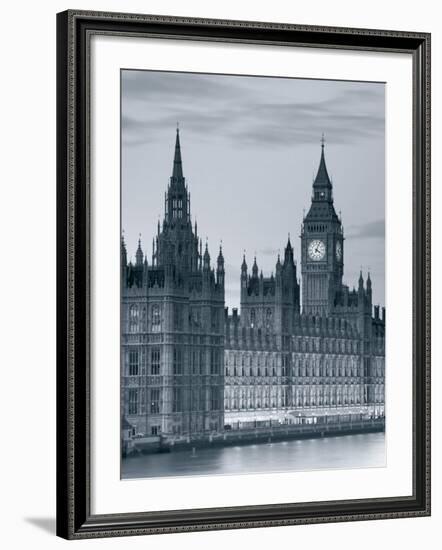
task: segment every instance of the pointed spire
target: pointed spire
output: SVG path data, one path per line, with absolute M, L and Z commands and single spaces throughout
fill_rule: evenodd
M 136 265 L 142 265 L 144 256 L 143 253 L 141 246 L 141 233 L 138 242 L 138 247 L 136 253 Z
M 202 269 L 202 240 L 200 237 L 199 242 L 199 269 Z
M 363 285 L 364 281 L 363 282 L 362 268 L 360 271 L 360 274 L 358 282 L 358 288 L 359 290 L 363 289 Z
M 121 261 L 122 265 L 126 266 L 127 264 L 127 251 L 124 236 L 124 231 L 123 231 L 121 239 Z
M 254 258 L 254 262 L 252 268 L 252 276 L 254 277 L 258 277 L 258 268 L 256 259 L 256 255 Z
M 208 249 L 208 243 L 206 240 L 205 250 L 203 259 L 204 269 L 209 269 L 210 267 L 210 255 Z
M 280 259 L 280 253 L 278 253 L 277 261 L 276 266 L 276 274 L 278 275 L 280 272 L 282 267 Z
M 286 265 L 290 263 L 294 263 L 294 257 L 293 248 L 291 244 L 290 237 L 290 232 L 288 235 L 288 240 L 284 253 L 284 264 Z
M 225 273 L 224 268 L 224 259 L 222 251 L 222 244 L 220 244 L 219 253 L 217 260 L 217 284 L 222 285 L 224 285 L 224 277 Z
M 241 266 L 241 270 L 242 274 L 247 274 L 247 271 L 248 267 L 246 262 L 245 251 L 244 251 L 242 264 Z
M 220 244 L 219 253 L 217 260 L 218 268 L 219 268 L 222 266 L 224 266 L 224 259 L 222 251 L 222 244 Z
M 287 249 L 292 249 L 292 247 L 290 239 L 290 233 L 289 231 L 288 236 Z
M 184 182 L 183 172 L 182 168 L 181 149 L 180 147 L 179 128 L 177 124 L 176 134 L 176 138 L 175 149 L 173 169 L 172 180 L 175 182 L 182 181 Z
M 324 134 L 322 134 L 321 143 L 321 155 L 320 162 L 317 174 L 313 184 L 313 188 L 319 187 L 332 189 L 332 185 L 328 174 L 325 159 L 324 149 L 325 147 L 325 141 Z

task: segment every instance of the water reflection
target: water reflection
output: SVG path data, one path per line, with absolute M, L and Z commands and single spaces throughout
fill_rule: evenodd
M 122 461 L 122 475 L 123 479 L 154 477 L 226 474 L 224 475 L 255 473 L 311 470 L 380 467 L 385 466 L 385 433 L 370 433 L 336 437 L 278 442 L 219 448 L 200 449 L 168 453 L 128 457 Z

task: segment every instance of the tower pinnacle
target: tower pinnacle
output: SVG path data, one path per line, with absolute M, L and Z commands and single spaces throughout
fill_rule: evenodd
M 172 181 L 173 183 L 184 182 L 183 172 L 182 167 L 181 150 L 180 145 L 179 128 L 177 123 L 175 150 L 173 168 Z
M 256 256 L 254 256 L 254 262 L 252 266 L 252 276 L 255 278 L 259 277 L 258 276 L 258 267 L 256 259 Z
M 363 290 L 364 284 L 363 276 L 362 272 L 362 268 L 360 271 L 360 275 L 358 281 L 358 286 L 359 290 Z
M 177 127 L 176 134 L 175 149 L 172 174 L 168 188 L 165 197 L 165 222 L 173 225 L 186 223 L 190 222 L 190 194 L 187 190 L 183 173 L 181 153 L 179 129 Z
M 224 266 L 224 257 L 222 251 L 222 245 L 220 244 L 219 250 L 219 254 L 217 260 L 218 267 L 223 266 Z
M 245 251 L 244 251 L 242 264 L 241 267 L 241 272 L 245 274 L 247 273 L 247 266 L 245 254 Z
M 323 189 L 330 189 L 331 191 L 332 186 L 331 181 L 328 174 L 325 159 L 325 155 L 324 151 L 325 147 L 325 141 L 324 134 L 322 134 L 321 143 L 321 156 L 318 171 L 313 184 L 313 188 L 316 189 L 322 188 Z
M 136 253 L 136 265 L 142 265 L 144 257 L 143 252 L 141 246 L 141 233 L 139 236 L 138 243 L 138 247 Z
M 208 271 L 210 268 L 210 255 L 208 249 L 208 243 L 206 239 L 206 241 L 205 250 L 203 258 L 203 266 L 204 270 Z
M 127 263 L 127 251 L 124 236 L 124 231 L 123 231 L 121 239 L 121 261 L 122 265 L 126 267 Z

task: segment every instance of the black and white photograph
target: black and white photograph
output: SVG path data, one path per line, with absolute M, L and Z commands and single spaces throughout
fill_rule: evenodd
M 3 5 L 2 62 L 3 209 L 2 214 L 2 416 L 3 420 L 1 546 L 7 550 L 64 550 L 68 541 L 84 550 L 172 550 L 299 550 L 432 550 L 442 535 L 442 398 L 442 284 L 442 138 L 442 28 L 437 0 L 397 3 L 374 0 L 363 6 L 347 0 L 303 2 L 239 0 L 117 0 L 37 3 L 28 0 Z
M 388 382 L 388 364 L 385 360 L 386 339 L 385 252 L 385 83 L 121 69 L 121 479 L 240 474 L 384 467 L 385 459 L 385 389 Z

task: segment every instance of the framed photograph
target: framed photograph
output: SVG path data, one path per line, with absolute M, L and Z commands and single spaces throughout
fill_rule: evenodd
M 421 33 L 75 11 L 57 14 L 58 335 L 57 370 L 57 535 L 71 539 L 421 516 L 430 515 L 430 35 Z

